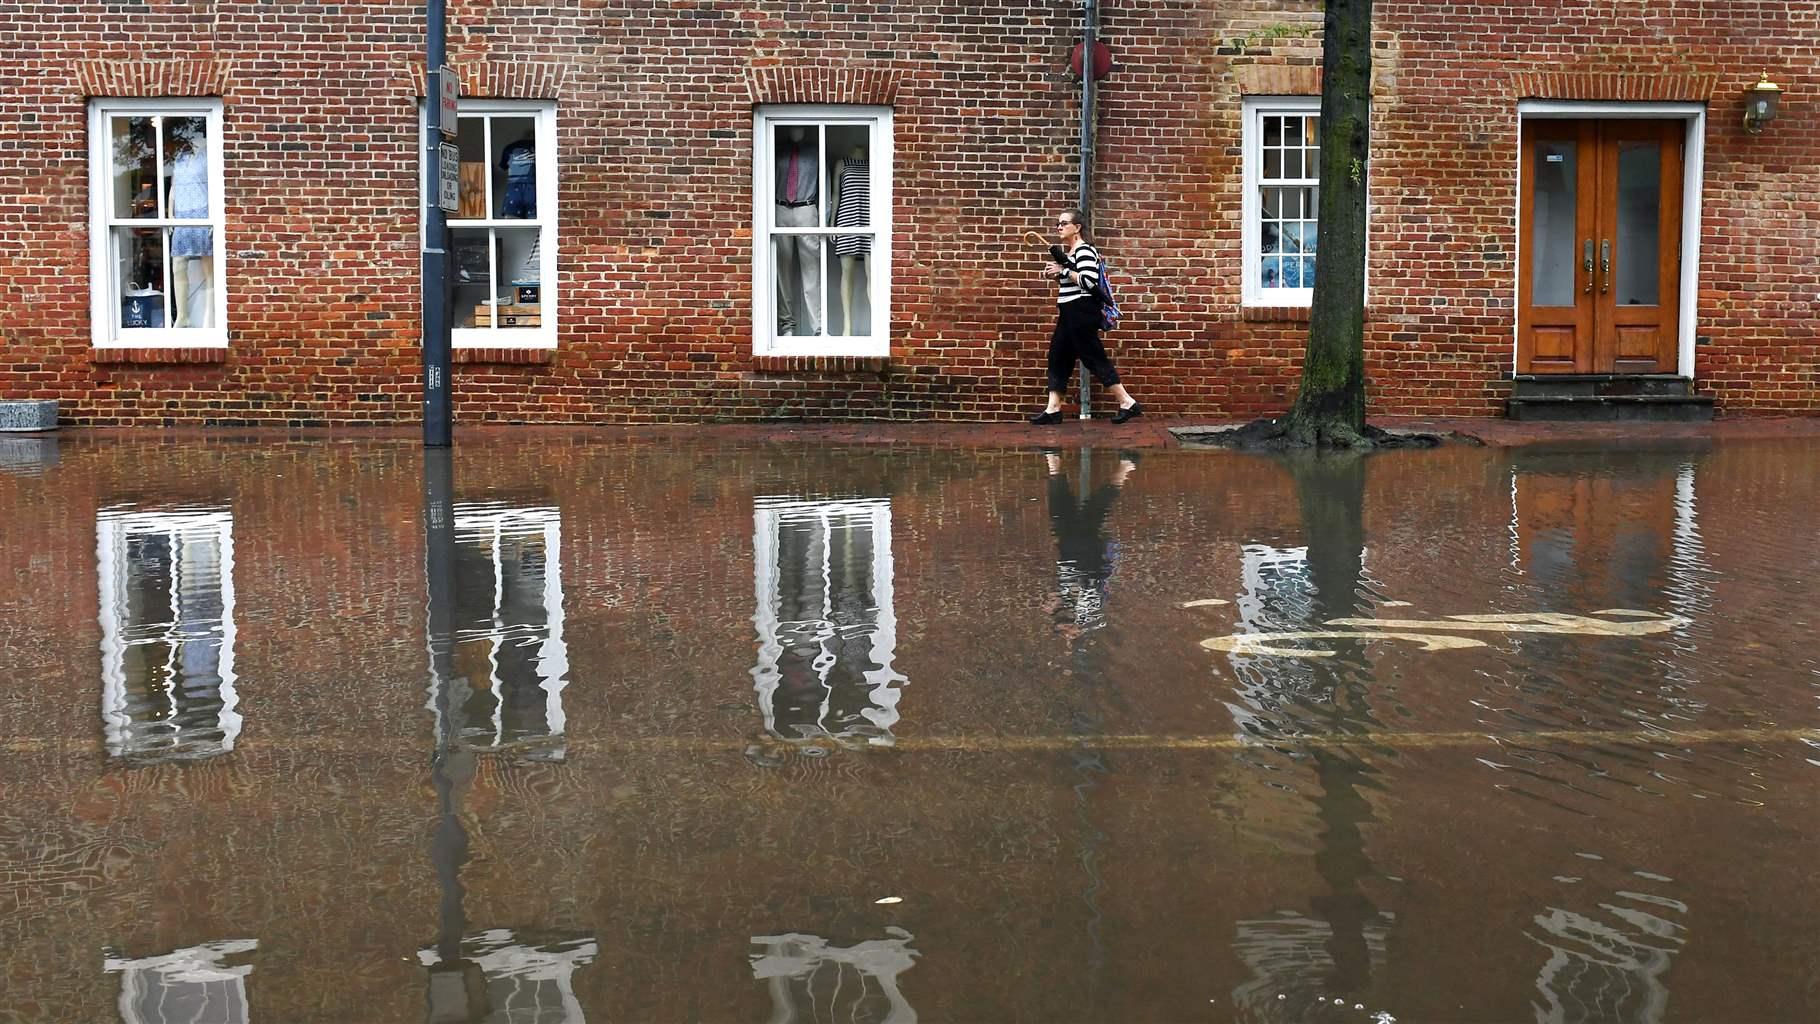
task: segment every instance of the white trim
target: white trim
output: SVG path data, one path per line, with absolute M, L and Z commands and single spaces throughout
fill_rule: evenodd
M 91 345 L 96 348 L 152 348 L 197 347 L 222 348 L 228 347 L 227 288 L 229 253 L 225 235 L 224 157 L 226 142 L 222 102 L 213 98 L 125 98 L 95 97 L 88 106 L 88 163 Z M 209 224 L 215 249 L 212 288 L 213 326 L 205 328 L 116 328 L 121 304 L 111 258 L 114 220 L 111 211 L 113 188 L 109 119 L 120 114 L 173 117 L 204 116 L 209 130 L 208 167 L 210 211 Z M 140 218 L 131 226 L 150 228 L 171 226 L 171 219 Z M 175 299 L 166 295 L 167 305 Z
M 1520 304 L 1523 245 L 1520 216 L 1525 183 L 1521 140 L 1524 120 L 1565 119 L 1632 119 L 1681 120 L 1686 122 L 1683 162 L 1683 196 L 1679 331 L 1677 350 L 1677 375 L 1693 379 L 1696 366 L 1697 311 L 1702 223 L 1706 104 L 1690 102 L 1641 102 L 1521 100 L 1517 109 L 1517 176 L 1516 203 L 1513 212 L 1513 231 L 1517 239 L 1511 290 L 1513 309 L 1511 368 L 1516 373 L 1522 314 Z
M 541 323 L 537 328 L 472 327 L 451 329 L 452 348 L 556 349 L 559 328 L 560 262 L 558 257 L 559 181 L 559 148 L 555 101 L 462 98 L 458 102 L 459 113 L 532 117 L 537 155 L 536 178 L 538 217 L 530 224 L 523 220 L 486 218 L 473 220 L 445 217 L 450 230 L 503 229 L 523 230 L 534 224 L 538 229 Z M 427 163 L 420 170 L 420 247 L 427 218 L 427 202 L 434 193 L 423 178 L 427 171 Z M 421 100 L 419 104 L 420 154 L 428 152 L 427 108 Z M 500 284 L 489 256 L 490 272 L 494 274 L 493 294 L 497 296 Z M 459 318 L 459 308 L 453 308 L 451 322 Z M 454 260 L 454 249 L 451 244 L 449 259 Z
M 1259 192 L 1261 185 L 1262 118 L 1267 115 L 1319 115 L 1321 104 L 1320 96 L 1245 96 L 1242 101 L 1242 212 L 1240 229 L 1242 245 L 1242 304 L 1246 306 L 1305 307 L 1312 305 L 1312 288 L 1262 288 L 1258 276 L 1262 256 L 1258 233 L 1261 215 Z
M 848 356 L 886 356 L 890 355 L 893 159 L 893 111 L 887 106 L 781 104 L 757 106 L 753 113 L 752 266 L 753 352 L 759 355 Z M 873 223 L 873 242 L 867 263 L 871 335 L 854 337 L 776 336 L 775 291 L 769 278 L 773 176 L 773 152 L 769 128 L 781 124 L 800 124 L 807 127 L 862 126 L 869 128 L 870 210 Z M 855 234 L 854 229 L 820 226 L 790 229 L 787 233 L 826 236 Z M 832 276 L 823 272 L 823 308 L 830 308 Z M 827 219 L 826 205 L 833 198 L 824 187 L 821 221 Z

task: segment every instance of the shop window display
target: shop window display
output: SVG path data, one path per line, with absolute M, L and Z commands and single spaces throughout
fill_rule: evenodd
M 549 108 L 469 101 L 459 115 L 457 144 L 460 155 L 458 211 L 449 218 L 453 264 L 454 320 L 457 344 L 537 344 L 552 339 L 551 293 L 546 253 L 553 252 L 554 211 L 548 183 L 555 179 L 545 165 L 552 136 Z

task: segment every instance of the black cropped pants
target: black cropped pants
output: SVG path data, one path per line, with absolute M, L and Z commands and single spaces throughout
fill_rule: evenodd
M 1100 337 L 1100 313 L 1097 302 L 1090 298 L 1082 298 L 1058 306 L 1058 320 L 1050 341 L 1047 360 L 1047 388 L 1053 392 L 1065 392 L 1077 362 L 1084 363 L 1087 370 L 1101 385 L 1109 387 L 1120 383 L 1120 378 L 1106 352 Z

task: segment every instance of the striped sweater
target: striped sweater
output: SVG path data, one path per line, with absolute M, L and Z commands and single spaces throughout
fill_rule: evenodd
M 1070 254 L 1067 268 L 1080 273 L 1080 284 L 1076 284 L 1073 278 L 1065 274 L 1057 279 L 1059 288 L 1057 303 L 1061 305 L 1093 297 L 1100 273 L 1100 256 L 1097 249 L 1081 240 Z

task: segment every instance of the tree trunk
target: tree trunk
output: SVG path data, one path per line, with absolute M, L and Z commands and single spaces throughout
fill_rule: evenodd
M 1323 45 L 1323 78 L 1320 132 L 1319 244 L 1308 341 L 1298 395 L 1283 424 L 1295 443 L 1329 446 L 1365 446 L 1364 297 L 1366 194 L 1369 166 L 1369 104 L 1372 60 L 1371 43 L 1372 0 L 1326 0 Z

